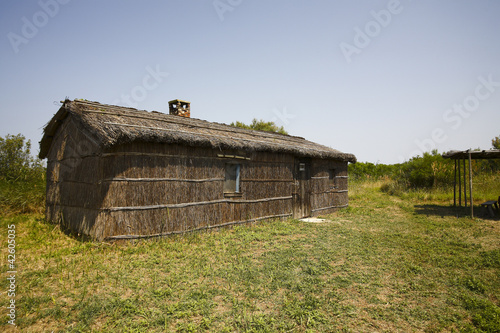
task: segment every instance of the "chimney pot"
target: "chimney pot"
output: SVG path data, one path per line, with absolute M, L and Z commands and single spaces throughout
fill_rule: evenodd
M 190 102 L 181 100 L 180 99 L 176 99 L 176 100 L 169 101 L 169 114 L 171 115 L 175 115 L 183 117 L 190 118 Z

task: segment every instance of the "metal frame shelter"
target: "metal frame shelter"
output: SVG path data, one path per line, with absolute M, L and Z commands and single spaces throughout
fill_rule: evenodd
M 455 160 L 454 177 L 454 205 L 456 208 L 457 186 L 457 178 L 458 181 L 459 206 L 462 207 L 462 187 L 464 194 L 464 202 L 466 208 L 467 206 L 467 178 L 469 179 L 469 194 L 471 214 L 472 219 L 474 215 L 473 206 L 473 190 L 472 167 L 472 160 L 477 159 L 500 159 L 500 150 L 498 149 L 475 151 L 470 150 L 458 151 L 454 150 L 443 154 L 443 158 L 449 158 Z M 468 178 L 467 176 L 466 161 L 468 159 Z M 463 178 L 461 173 L 463 169 Z M 462 185 L 462 178 L 463 180 L 463 188 Z

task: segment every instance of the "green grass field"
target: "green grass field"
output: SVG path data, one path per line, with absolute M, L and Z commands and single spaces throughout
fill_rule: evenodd
M 381 183 L 357 183 L 351 187 L 350 207 L 328 217 L 333 222 L 317 224 L 288 220 L 140 242 L 108 243 L 85 242 L 66 235 L 55 226 L 44 222 L 42 215 L 10 215 L 1 218 L 2 278 L 8 270 L 7 253 L 7 225 L 16 225 L 16 328 L 8 324 L 7 310 L 8 300 L 4 292 L 0 300 L 0 331 L 28 332 L 338 332 L 500 332 L 500 223 L 499 219 L 471 218 L 449 206 L 449 201 L 434 201 L 428 198 L 392 196 L 380 190 Z M 8 289 L 8 281 L 3 277 L 0 286 L 3 292 Z

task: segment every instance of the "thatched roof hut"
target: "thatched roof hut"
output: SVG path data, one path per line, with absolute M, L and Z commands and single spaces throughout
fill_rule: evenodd
M 61 223 L 73 230 L 100 239 L 116 237 L 145 237 L 223 225 L 229 223 L 244 223 L 267 217 L 310 215 L 316 212 L 328 212 L 347 205 L 347 163 L 356 161 L 355 156 L 294 136 L 251 130 L 190 118 L 189 102 L 176 100 L 170 103 L 170 112 L 178 115 L 144 111 L 80 100 L 66 100 L 44 129 L 44 135 L 40 143 L 40 158 L 48 158 L 47 215 L 49 220 Z M 187 218 L 196 220 L 180 225 L 179 221 Z M 237 191 L 228 191 L 235 183 Z M 293 201 L 302 201 L 300 209 Z M 182 101 L 187 110 L 179 109 Z

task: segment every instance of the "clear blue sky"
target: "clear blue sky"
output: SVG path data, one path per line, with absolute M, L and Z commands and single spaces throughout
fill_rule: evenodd
M 60 100 L 80 98 L 105 103 L 135 106 L 140 109 L 168 112 L 168 101 L 177 98 L 192 101 L 192 117 L 223 123 L 237 121 L 249 122 L 254 118 L 275 121 L 290 133 L 356 155 L 360 161 L 396 163 L 433 148 L 442 152 L 452 149 L 491 148 L 491 138 L 500 135 L 500 1 L 492 0 L 393 0 L 389 1 L 313 0 L 168 0 L 157 1 L 3 0 L 0 5 L 0 84 L 1 110 L 0 135 L 23 133 L 37 147 L 44 126 L 58 109 Z

